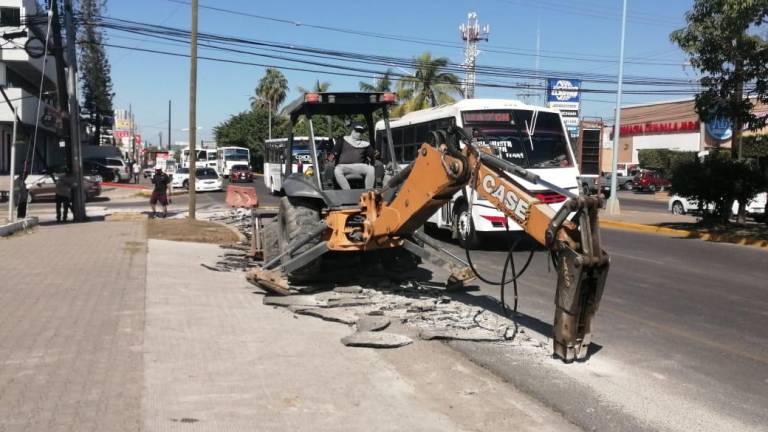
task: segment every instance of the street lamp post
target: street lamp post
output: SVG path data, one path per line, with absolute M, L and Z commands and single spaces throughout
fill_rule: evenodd
M 272 104 L 271 100 L 267 100 L 268 106 L 268 135 L 269 139 L 272 139 L 272 118 L 271 114 L 272 110 Z
M 621 121 L 621 103 L 623 79 L 624 53 L 626 25 L 627 7 L 627 0 L 623 0 L 623 6 L 621 32 L 620 51 L 617 96 L 615 118 L 613 146 L 611 167 L 612 171 L 611 178 L 610 196 L 607 203 L 606 209 L 608 214 L 615 215 L 620 214 L 620 206 L 617 194 L 618 178 L 617 171 Z

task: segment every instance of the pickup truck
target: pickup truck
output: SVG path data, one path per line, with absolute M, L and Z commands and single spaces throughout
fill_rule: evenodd
M 619 189 L 632 190 L 634 186 L 633 183 L 635 176 L 636 172 L 632 172 L 628 175 L 623 175 L 620 171 L 617 177 L 617 186 Z M 605 172 L 602 176 L 602 183 L 610 186 L 612 174 L 611 172 Z

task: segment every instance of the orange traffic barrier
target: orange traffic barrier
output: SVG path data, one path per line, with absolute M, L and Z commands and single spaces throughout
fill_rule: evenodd
M 258 198 L 254 187 L 227 185 L 227 192 L 225 201 L 228 206 L 239 208 L 254 208 L 258 207 Z

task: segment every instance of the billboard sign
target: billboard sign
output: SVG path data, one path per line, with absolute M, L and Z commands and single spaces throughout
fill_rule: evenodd
M 578 104 L 580 100 L 580 95 L 581 81 L 572 79 L 551 79 L 547 79 L 547 102 L 554 103 L 574 103 Z

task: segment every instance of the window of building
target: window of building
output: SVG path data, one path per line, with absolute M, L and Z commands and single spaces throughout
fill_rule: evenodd
M 0 7 L 0 26 L 5 27 L 21 27 L 20 8 L 10 7 Z

